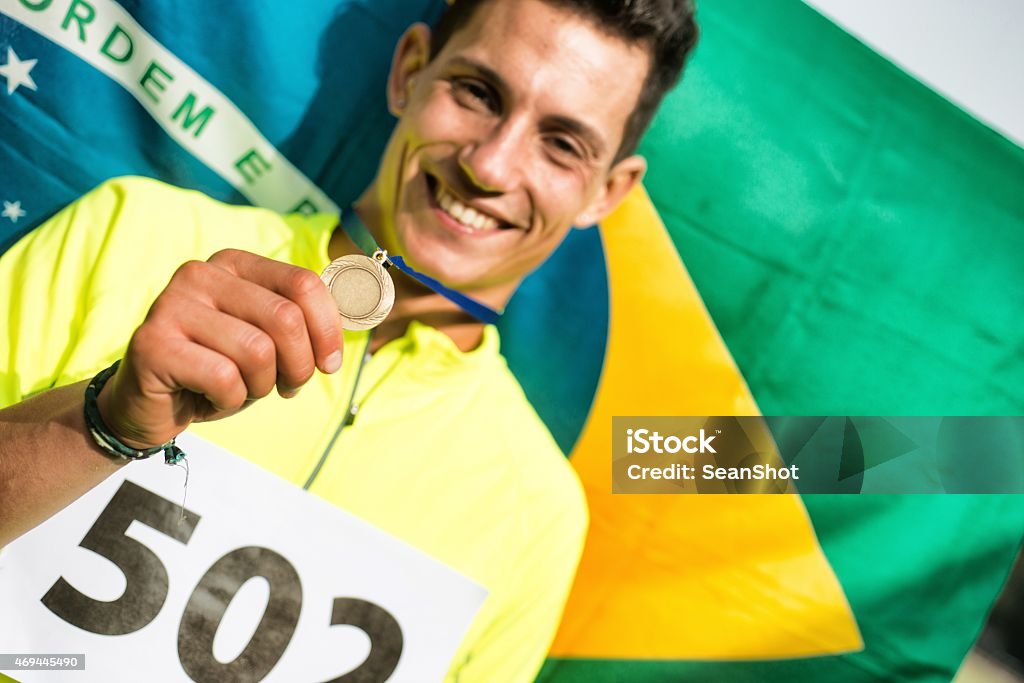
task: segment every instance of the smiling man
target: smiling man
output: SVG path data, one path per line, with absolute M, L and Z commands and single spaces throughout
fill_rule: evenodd
M 589 0 L 458 0 L 433 33 L 424 25 L 411 26 L 397 46 L 386 90 L 390 109 L 398 119 L 375 180 L 338 227 L 337 216 L 281 216 L 257 209 L 231 207 L 145 179 L 113 180 L 84 197 L 28 236 L 0 259 L 1 356 L 8 364 L 0 375 L 0 446 L 0 544 L 15 539 L 83 494 L 139 454 L 174 453 L 173 440 L 186 428 L 391 533 L 483 585 L 489 594 L 452 664 L 452 681 L 526 681 L 534 676 L 553 636 L 584 540 L 587 508 L 575 475 L 501 359 L 496 332 L 453 289 L 489 309 L 502 309 L 523 279 L 552 253 L 573 225 L 589 226 L 610 212 L 643 175 L 644 161 L 632 153 L 664 92 L 675 83 L 696 36 L 691 6 L 685 0 L 640 0 L 630 3 Z M 375 332 L 342 332 L 335 302 L 317 274 L 333 259 L 366 251 L 380 246 L 429 280 L 394 273 L 395 307 Z
M 389 101 L 400 120 L 387 148 L 376 183 L 357 205 L 387 247 L 412 259 L 414 264 L 496 307 L 503 306 L 521 279 L 536 267 L 558 246 L 572 225 L 589 225 L 612 209 L 644 172 L 643 159 L 620 154 L 626 129 L 650 69 L 651 55 L 643 44 L 631 44 L 596 29 L 591 20 L 565 21 L 571 10 L 543 2 L 499 3 L 455 12 L 471 15 L 466 26 L 443 42 L 434 40 L 435 57 L 431 59 L 430 34 L 424 26 L 413 27 L 399 43 L 389 84 Z M 447 26 L 443 22 L 438 31 L 443 40 Z

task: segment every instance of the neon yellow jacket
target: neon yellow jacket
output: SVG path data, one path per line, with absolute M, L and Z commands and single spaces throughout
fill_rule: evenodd
M 404 337 L 385 344 L 364 366 L 356 397 L 360 413 L 334 444 L 310 491 L 412 544 L 488 588 L 489 595 L 453 663 L 448 680 L 500 682 L 533 680 L 553 637 L 581 550 L 586 528 L 586 505 L 576 475 L 524 396 L 500 354 L 497 330 L 487 327 L 481 347 L 463 354 L 444 333 L 415 322 Z M 284 216 L 260 209 L 226 206 L 201 195 L 142 178 L 122 178 L 103 184 L 25 237 L 0 259 L 0 408 L 42 391 L 89 378 L 123 354 L 127 341 L 177 267 L 188 259 L 205 259 L 224 247 L 243 249 L 319 271 L 327 264 L 327 244 L 338 219 L 334 215 Z M 194 426 L 193 431 L 299 486 L 305 484 L 344 416 L 367 333 L 345 333 L 345 364 L 336 376 L 317 374 L 296 398 L 286 401 L 273 394 L 230 420 Z

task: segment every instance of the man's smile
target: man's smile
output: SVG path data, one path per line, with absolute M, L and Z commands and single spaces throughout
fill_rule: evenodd
M 503 217 L 478 205 L 472 206 L 470 200 L 463 199 L 434 175 L 426 173 L 426 180 L 432 207 L 446 226 L 463 234 L 483 234 L 517 227 Z

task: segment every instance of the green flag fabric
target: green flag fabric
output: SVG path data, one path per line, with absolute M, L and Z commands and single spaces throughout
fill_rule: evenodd
M 710 311 L 765 415 L 1020 415 L 1024 406 L 1024 193 L 1024 151 L 919 83 L 799 1 L 706 0 L 699 5 L 702 40 L 681 87 L 671 95 L 641 148 L 651 165 L 645 184 Z M 846 594 L 864 639 L 863 651 L 843 655 L 779 661 L 658 661 L 560 658 L 548 661 L 542 681 L 750 681 L 950 681 L 974 641 L 1020 547 L 1024 523 L 1024 496 L 803 496 L 822 547 Z

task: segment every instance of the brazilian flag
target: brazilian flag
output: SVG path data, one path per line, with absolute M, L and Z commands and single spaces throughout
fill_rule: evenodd
M 542 681 L 729 681 L 949 681 L 974 641 L 1009 571 L 1024 534 L 1024 496 L 611 496 L 611 415 L 1008 415 L 1024 413 L 1024 194 L 1024 151 L 923 86 L 797 0 L 703 0 L 698 11 L 704 36 L 680 88 L 671 94 L 641 148 L 651 164 L 644 186 L 597 230 L 575 231 L 549 263 L 528 280 L 503 319 L 503 347 L 520 381 L 581 475 L 591 506 L 591 535 Z M 394 43 L 409 21 L 437 19 L 441 0 L 311 0 L 300 4 L 174 0 L 0 0 L 0 249 L 106 178 L 129 174 L 152 176 L 229 201 L 290 210 L 331 210 L 348 204 L 370 180 L 391 126 L 381 88 Z

